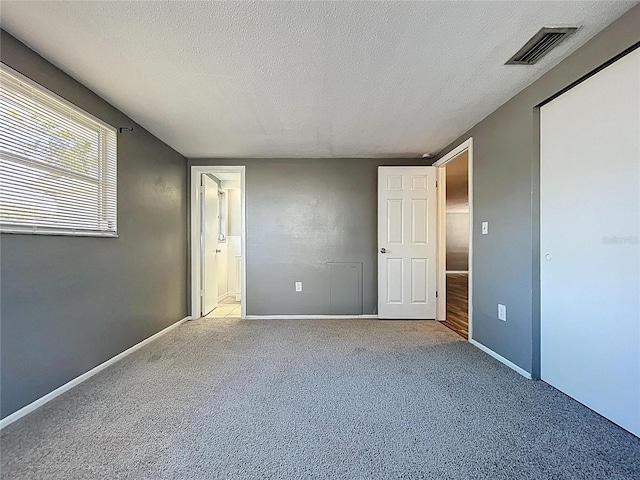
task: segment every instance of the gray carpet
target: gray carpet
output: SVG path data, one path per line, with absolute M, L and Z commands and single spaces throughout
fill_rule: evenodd
M 434 322 L 377 321 L 373 320 L 249 321 L 207 319 L 189 322 L 7 428 L 1 436 L 1 475 L 7 479 L 209 479 L 429 479 L 548 479 L 605 479 L 640 478 L 640 440 L 541 382 L 528 381 Z

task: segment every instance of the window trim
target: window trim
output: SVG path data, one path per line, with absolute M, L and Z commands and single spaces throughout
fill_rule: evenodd
M 27 87 L 37 90 L 40 94 L 48 97 L 49 103 L 46 107 L 59 114 L 67 112 L 61 112 L 54 103 L 59 103 L 63 109 L 70 109 L 76 118 L 72 119 L 77 123 L 91 129 L 91 122 L 98 127 L 99 137 L 98 145 L 99 153 L 96 162 L 102 175 L 108 175 L 108 168 L 107 156 L 104 146 L 108 140 L 101 138 L 105 135 L 100 129 L 106 130 L 114 134 L 115 142 L 115 164 L 113 170 L 113 203 L 114 213 L 113 231 L 77 228 L 28 225 L 20 225 L 0 223 L 0 234 L 21 234 L 59 236 L 94 237 L 107 238 L 118 238 L 118 147 L 117 143 L 118 129 L 107 123 L 75 104 L 62 97 L 48 88 L 26 76 L 0 60 L 0 69 L 12 76 Z M 87 178 L 81 173 L 51 165 L 36 162 L 41 169 L 49 171 L 58 171 L 79 180 L 94 182 L 95 178 Z M 10 153 L 0 153 L 5 158 L 9 159 L 13 158 L 14 163 L 25 163 L 25 159 Z M 102 189 L 106 188 L 108 179 L 95 183 Z M 102 209 L 106 206 L 102 202 L 97 208 Z

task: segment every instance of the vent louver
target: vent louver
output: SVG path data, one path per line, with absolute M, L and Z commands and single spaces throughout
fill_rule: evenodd
M 505 63 L 508 65 L 531 65 L 535 63 L 566 38 L 574 33 L 578 28 L 574 27 L 550 28 L 546 26 L 537 33 L 512 57 Z

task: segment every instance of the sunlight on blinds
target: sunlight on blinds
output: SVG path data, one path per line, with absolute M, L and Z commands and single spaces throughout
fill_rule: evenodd
M 117 147 L 116 130 L 0 63 L 0 232 L 18 233 L 116 236 L 117 192 Z

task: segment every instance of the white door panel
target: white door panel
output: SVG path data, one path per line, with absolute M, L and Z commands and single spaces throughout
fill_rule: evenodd
M 434 319 L 436 315 L 436 221 L 437 210 L 436 179 L 437 172 L 435 167 L 379 167 L 378 174 L 378 317 L 383 318 L 413 318 Z
M 202 306 L 202 315 L 206 315 L 217 307 L 219 291 L 218 284 L 218 270 L 217 266 L 218 254 L 218 244 L 219 226 L 218 217 L 219 213 L 218 208 L 218 186 L 208 175 L 202 175 L 202 182 L 203 191 L 202 196 L 202 215 L 201 219 L 202 235 L 202 283 L 203 287 Z
M 541 378 L 550 384 L 635 434 L 640 435 L 640 200 L 640 50 L 636 50 L 596 74 L 541 108 Z

